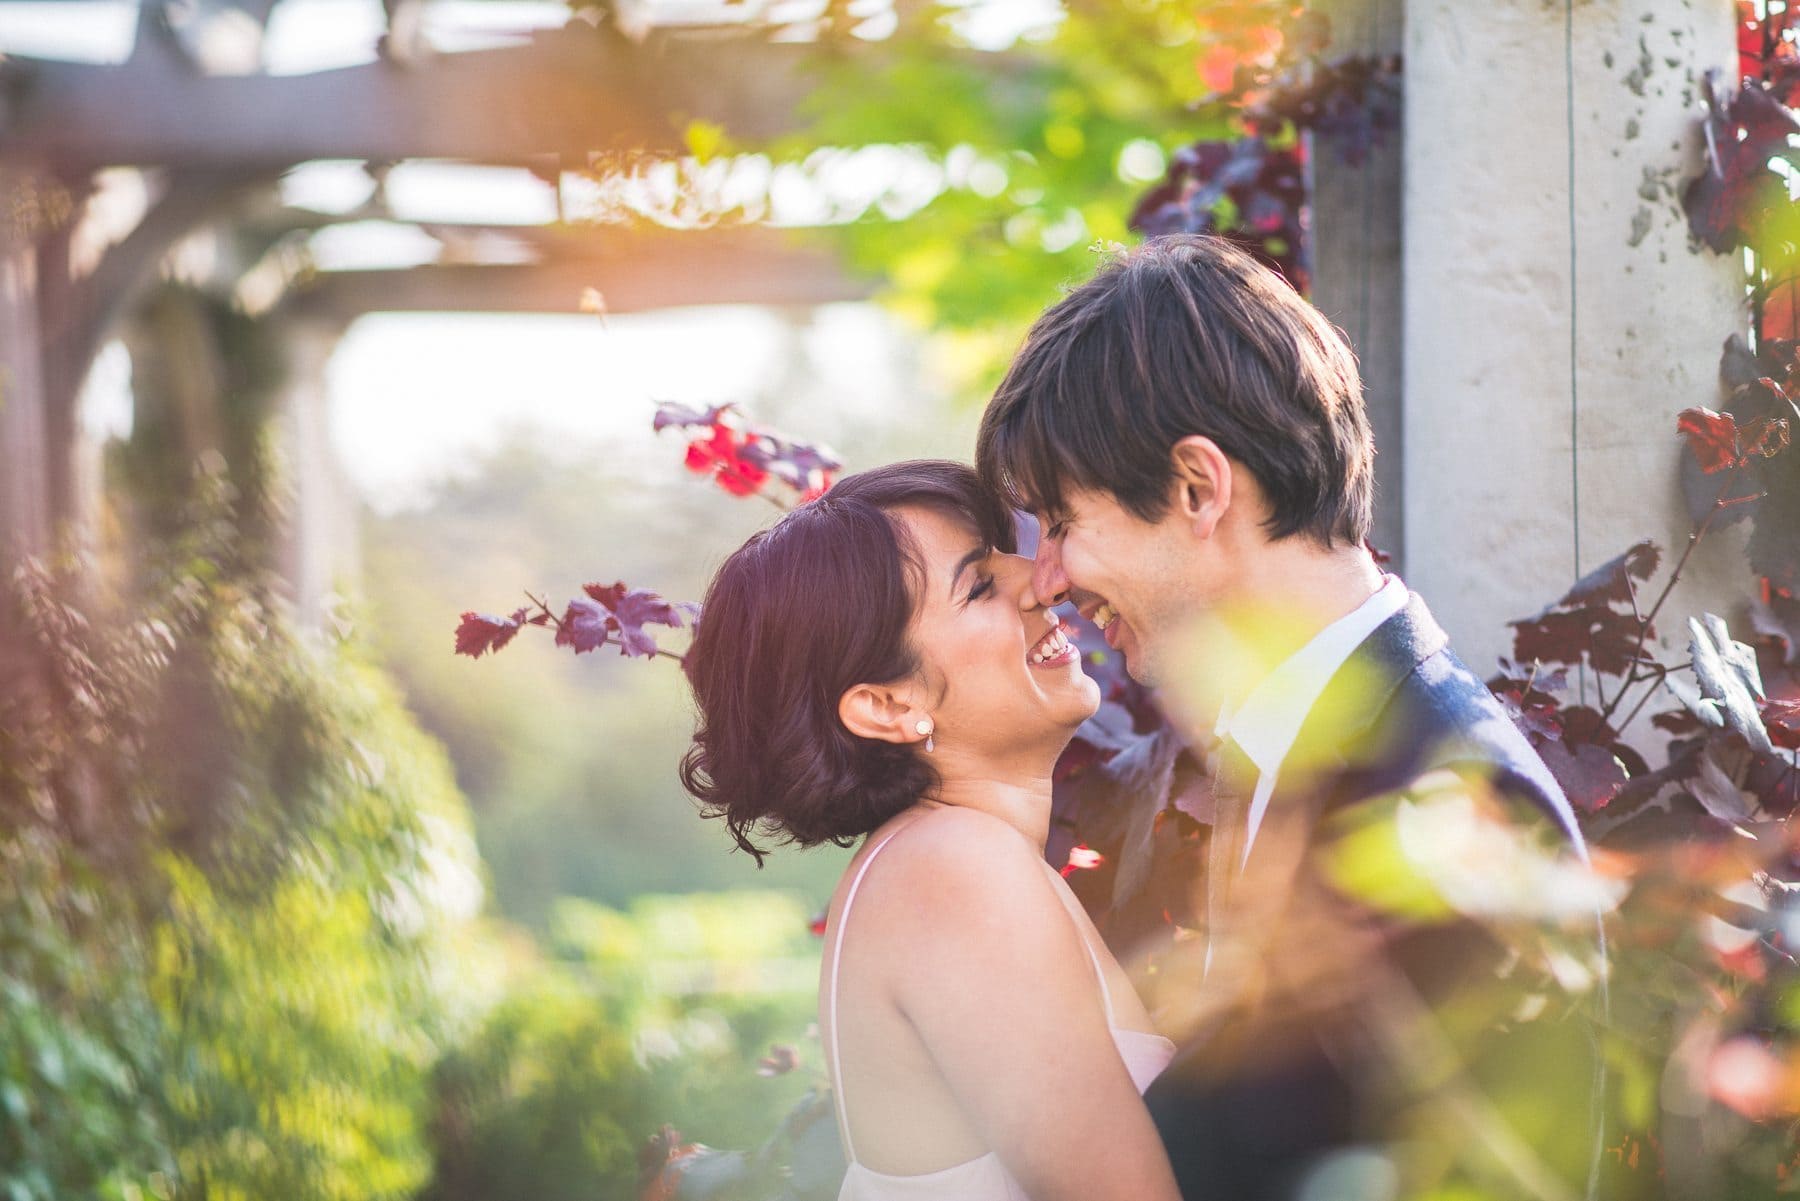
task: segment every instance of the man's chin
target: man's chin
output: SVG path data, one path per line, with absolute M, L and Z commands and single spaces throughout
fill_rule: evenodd
M 1125 624 L 1123 618 L 1115 618 L 1118 628 L 1117 645 L 1112 648 L 1120 658 L 1127 675 L 1142 686 L 1156 688 L 1155 672 L 1153 668 L 1153 657 L 1146 654 L 1142 641 L 1136 630 Z
M 1125 662 L 1125 675 L 1127 675 L 1147 688 L 1156 688 L 1157 684 L 1156 673 L 1150 670 L 1150 664 L 1139 664 L 1137 655 L 1123 655 Z
M 1157 674 L 1153 669 L 1153 665 L 1138 646 L 1134 645 L 1128 650 L 1121 648 L 1118 653 L 1122 661 L 1125 672 L 1133 681 L 1145 687 L 1155 689 L 1158 685 Z

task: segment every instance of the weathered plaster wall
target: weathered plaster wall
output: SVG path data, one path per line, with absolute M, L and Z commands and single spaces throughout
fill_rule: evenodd
M 1511 644 L 1505 621 L 1534 612 L 1575 579 L 1576 493 L 1570 465 L 1578 463 L 1580 570 L 1589 570 L 1642 537 L 1654 537 L 1675 558 L 1690 528 L 1679 498 L 1674 414 L 1690 404 L 1718 405 L 1717 368 L 1721 343 L 1742 321 L 1739 264 L 1690 245 L 1678 192 L 1701 163 L 1699 78 L 1708 67 L 1734 65 L 1732 0 L 1575 0 L 1573 7 L 1575 303 L 1571 308 L 1570 172 L 1565 79 L 1565 7 L 1559 0 L 1474 4 L 1456 0 L 1407 0 L 1405 39 L 1404 464 L 1408 579 L 1428 600 L 1466 659 L 1484 674 Z M 1702 547 L 1660 627 L 1679 646 L 1687 641 L 1681 615 L 1706 606 L 1725 612 L 1746 593 L 1748 577 L 1735 531 Z M 1573 355 L 1579 406 L 1571 438 L 1571 319 L 1578 333 Z

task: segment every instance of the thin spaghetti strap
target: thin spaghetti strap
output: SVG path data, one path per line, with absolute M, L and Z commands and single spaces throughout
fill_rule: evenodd
M 1114 1011 L 1104 971 L 1098 958 L 1076 921 L 1074 913 L 1068 910 L 1068 904 L 1059 900 L 1069 914 L 1071 922 L 1076 924 L 1076 934 L 1094 967 L 1108 1027 L 1114 1028 Z M 1061 883 L 1060 874 L 1046 862 L 1043 866 Z
M 837 1106 L 846 1155 L 850 1163 L 857 1162 L 850 1138 L 848 1118 L 839 1055 L 838 1026 L 838 983 L 842 946 L 852 904 L 869 868 L 882 850 L 901 831 L 895 830 L 889 834 L 869 852 L 860 866 L 848 892 L 838 918 L 837 931 L 832 954 L 832 970 L 828 991 L 830 1014 L 830 1060 L 837 1098 Z
M 1113 1008 L 1107 983 L 1103 969 L 1097 956 L 1085 938 L 1077 929 L 1077 937 L 1081 939 L 1096 973 L 1107 1024 L 1109 1029 L 1115 1026 Z

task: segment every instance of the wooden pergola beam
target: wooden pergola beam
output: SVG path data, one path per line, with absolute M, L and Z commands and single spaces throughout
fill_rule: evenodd
M 347 321 L 368 313 L 403 311 L 482 311 L 576 313 L 588 288 L 598 292 L 607 313 L 616 314 L 705 305 L 739 304 L 807 306 L 868 298 L 873 285 L 849 276 L 835 255 L 773 230 L 692 231 L 664 236 L 623 235 L 605 253 L 559 254 L 551 262 L 517 265 L 436 265 L 397 270 L 324 271 L 294 290 L 282 308 L 292 314 Z
M 8 103 L 0 120 L 0 158 L 46 164 L 63 173 L 126 165 L 242 172 L 271 169 L 315 159 L 396 160 L 427 157 L 525 165 L 552 157 L 578 167 L 597 153 L 679 151 L 687 121 L 710 120 L 743 140 L 769 138 L 795 127 L 795 106 L 806 91 L 802 63 L 820 48 L 743 36 L 713 39 L 661 37 L 636 47 L 604 29 L 571 28 L 534 35 L 522 46 L 427 57 L 410 66 L 386 62 L 292 76 L 206 76 L 164 54 L 141 54 L 116 67 L 12 58 L 0 63 Z

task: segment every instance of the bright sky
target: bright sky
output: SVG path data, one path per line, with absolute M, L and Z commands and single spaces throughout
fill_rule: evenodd
M 497 313 L 384 313 L 355 322 L 327 367 L 332 443 L 349 480 L 377 510 L 392 510 L 426 499 L 431 485 L 464 471 L 515 428 L 548 434 L 543 443 L 579 454 L 604 440 L 609 463 L 641 463 L 652 479 L 668 478 L 671 447 L 649 429 L 656 403 L 666 400 L 695 405 L 748 401 L 751 417 L 774 421 L 774 413 L 757 411 L 760 396 L 832 395 L 831 424 L 839 430 L 884 420 L 883 414 L 922 414 L 944 398 L 921 393 L 904 332 L 874 304 L 829 304 L 797 331 L 775 313 L 745 306 L 702 308 L 608 318 Z M 795 433 L 831 441 L 824 413 Z M 968 447 L 948 447 L 944 454 L 968 454 Z

